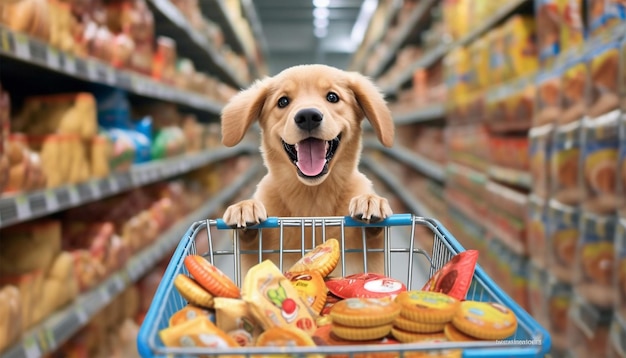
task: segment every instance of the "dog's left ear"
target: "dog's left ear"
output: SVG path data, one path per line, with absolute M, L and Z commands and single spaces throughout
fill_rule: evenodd
M 259 119 L 268 91 L 268 78 L 263 80 L 259 80 L 253 84 L 247 89 L 241 91 L 230 100 L 222 110 L 221 117 L 222 143 L 226 146 L 231 147 L 239 143 L 243 138 L 245 133 L 252 124 Z
M 393 146 L 394 136 L 394 125 L 391 113 L 382 94 L 368 78 L 356 72 L 350 72 L 349 87 L 354 94 L 356 100 L 371 124 L 379 140 L 384 146 L 389 147 Z

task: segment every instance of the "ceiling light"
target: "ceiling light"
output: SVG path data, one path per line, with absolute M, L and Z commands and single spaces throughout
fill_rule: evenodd
M 316 8 L 313 10 L 313 14 L 316 19 L 319 18 L 328 18 L 329 16 L 329 11 L 327 8 L 323 8 L 319 7 L 321 8 Z
M 314 21 L 314 26 L 317 28 L 324 28 L 328 27 L 329 21 L 327 18 L 315 18 Z
M 327 36 L 328 31 L 326 27 L 315 27 L 314 29 L 314 33 L 315 37 L 319 38 L 323 38 Z
M 314 7 L 319 8 L 325 8 L 329 6 L 330 0 L 313 0 L 313 3 Z

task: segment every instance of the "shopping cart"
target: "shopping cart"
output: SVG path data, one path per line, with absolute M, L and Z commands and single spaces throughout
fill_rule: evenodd
M 205 235 L 208 240 L 208 251 L 205 256 L 209 261 L 230 274 L 237 284 L 241 283 L 240 261 L 245 252 L 240 248 L 238 230 L 233 230 L 220 220 L 206 220 L 193 223 L 179 243 L 153 299 L 152 304 L 140 329 L 138 340 L 139 353 L 144 357 L 160 357 L 209 355 L 250 356 L 267 355 L 280 353 L 303 357 L 309 354 L 363 357 L 363 353 L 395 353 L 399 356 L 404 356 L 409 352 L 463 350 L 463 357 L 543 357 L 550 349 L 550 335 L 537 322 L 491 280 L 478 264 L 466 299 L 471 300 L 497 302 L 511 308 L 518 318 L 518 329 L 514 335 L 503 341 L 492 341 L 392 344 L 305 347 L 245 347 L 222 350 L 194 348 L 173 348 L 164 346 L 158 335 L 159 330 L 167 327 L 170 316 L 185 306 L 186 302 L 173 286 L 173 278 L 180 273 L 188 273 L 182 261 L 187 255 L 196 253 L 196 241 Z M 271 218 L 255 227 L 261 236 L 265 229 L 279 230 L 281 241 L 284 230 L 290 227 L 302 228 L 302 248 L 296 251 L 303 255 L 313 247 L 304 249 L 306 245 L 312 246 L 315 241 L 309 243 L 305 242 L 305 230 L 313 234 L 321 229 L 323 241 L 327 227 L 340 227 L 341 237 L 336 239 L 344 243 L 346 228 L 361 228 L 363 243 L 362 253 L 365 262 L 368 254 L 374 251 L 382 252 L 385 259 L 384 274 L 404 281 L 409 289 L 420 289 L 416 285 L 416 272 L 424 271 L 424 262 L 430 266 L 429 276 L 439 269 L 453 256 L 465 250 L 437 220 L 406 214 L 395 214 L 381 222 L 374 224 L 366 224 L 348 217 Z M 368 248 L 365 233 L 366 227 L 383 227 L 384 241 L 382 249 Z M 416 233 L 425 231 L 432 237 L 432 251 L 429 253 L 422 249 Z M 227 235 L 227 247 L 218 242 L 216 233 L 225 230 L 232 230 L 232 239 Z M 395 248 L 394 242 L 400 235 L 395 231 L 392 238 L 392 230 L 401 230 L 407 239 Z M 408 267 L 400 277 L 394 277 L 393 272 L 400 262 Z M 280 245 L 278 250 L 263 250 L 263 254 L 273 253 L 281 256 L 288 252 Z M 342 258 L 347 252 L 341 244 Z M 233 270 L 225 264 L 229 259 Z M 416 230 L 421 226 L 431 230 Z M 257 253 L 260 261 L 263 256 Z M 340 268 L 345 273 L 345 267 Z

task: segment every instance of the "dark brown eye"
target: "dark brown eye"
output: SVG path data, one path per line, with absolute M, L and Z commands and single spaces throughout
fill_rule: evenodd
M 279 108 L 284 108 L 290 103 L 289 98 L 288 98 L 284 96 L 279 98 L 278 103 L 277 103 Z
M 335 103 L 339 101 L 339 98 L 337 94 L 333 92 L 329 92 L 327 95 L 327 101 L 332 102 L 330 103 Z

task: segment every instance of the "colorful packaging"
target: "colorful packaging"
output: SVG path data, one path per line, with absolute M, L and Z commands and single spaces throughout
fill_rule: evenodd
M 331 278 L 326 281 L 326 286 L 331 293 L 343 299 L 354 298 L 370 298 L 395 297 L 401 292 L 406 291 L 406 286 L 401 282 L 392 278 L 386 277 L 383 275 L 372 273 L 359 273 L 340 278 Z
M 554 125 L 549 124 L 538 127 L 534 127 L 529 130 L 529 156 L 531 180 L 531 189 L 534 195 L 540 198 L 546 199 L 549 194 L 551 185 L 550 180 L 550 162 L 552 145 L 551 141 L 553 136 Z
M 562 0 L 562 9 L 560 32 L 560 39 L 561 51 L 564 53 L 575 51 L 583 45 L 585 40 L 585 34 L 583 8 L 583 0 Z
M 546 241 L 548 230 L 548 213 L 546 201 L 537 195 L 531 194 L 529 197 L 529 205 L 527 223 L 526 240 L 531 262 L 539 268 L 544 269 L 546 265 L 547 248 Z
M 618 0 L 587 0 L 588 25 L 590 37 L 602 36 L 609 34 L 619 25 L 623 23 L 626 18 L 626 5 L 622 2 Z
M 258 337 L 263 331 L 260 325 L 256 321 L 250 311 L 247 303 L 241 299 L 220 297 L 214 297 L 215 318 L 215 322 L 218 328 L 225 332 L 241 346 L 252 346 Z
M 617 183 L 616 179 L 618 174 L 617 166 L 619 153 L 618 122 L 620 112 L 616 110 L 594 119 L 587 118 L 583 120 L 583 136 L 582 163 L 583 177 L 581 182 L 583 186 L 585 210 L 599 214 L 606 215 L 613 214 L 618 207 L 617 192 Z
M 619 41 L 610 41 L 593 47 L 588 54 L 590 66 L 590 84 L 588 114 L 593 118 L 619 108 L 619 90 L 618 86 L 619 74 Z
M 548 314 L 548 323 L 547 327 L 550 333 L 552 339 L 553 347 L 556 351 L 566 352 L 568 348 L 567 332 L 569 324 L 569 318 L 568 313 L 573 295 L 573 291 L 571 285 L 565 282 L 560 281 L 554 276 L 548 273 L 546 277 L 546 285 L 545 289 L 547 301 L 546 307 Z
M 536 113 L 534 114 L 533 125 L 538 126 L 554 123 L 560 118 L 562 110 L 561 106 L 562 100 L 562 86 L 561 73 L 560 69 L 551 68 L 537 74 L 536 109 Z
M 584 56 L 574 56 L 566 61 L 563 66 L 562 75 L 562 109 L 563 111 L 558 120 L 559 124 L 567 124 L 581 119 L 586 113 L 586 92 L 589 81 L 589 74 L 587 60 Z
M 547 282 L 547 272 L 532 262 L 528 266 L 528 283 L 527 287 L 528 299 L 528 311 L 537 321 L 542 327 L 548 327 L 548 320 L 549 314 L 547 308 L 547 298 L 545 289 Z
M 432 276 L 424 286 L 422 290 L 444 293 L 459 300 L 464 300 L 471 284 L 474 271 L 478 258 L 479 252 L 476 250 L 468 250 L 454 256 L 440 269 Z
M 581 125 L 581 121 L 576 121 L 563 125 L 557 126 L 553 136 L 550 163 L 550 174 L 552 193 L 553 198 L 562 203 L 568 205 L 578 205 L 582 199 L 582 193 L 580 184 L 582 173 L 580 162 L 581 154 L 581 140 L 580 135 Z
M 508 78 L 518 78 L 535 72 L 538 67 L 538 55 L 537 51 L 535 18 L 533 16 L 515 15 L 505 24 L 504 41 L 504 50 L 506 61 L 506 71 Z
M 622 218 L 619 222 L 616 229 L 615 244 L 616 257 L 614 269 L 615 271 L 615 277 L 614 282 L 616 298 L 616 304 L 615 309 L 617 314 L 624 320 L 626 320 L 626 219 Z
M 501 83 L 511 79 L 511 67 L 507 57 L 506 39 L 505 39 L 507 28 L 504 26 L 500 26 L 492 29 L 489 34 L 490 38 L 491 51 L 490 62 L 490 70 L 492 74 L 492 80 L 495 83 Z
M 568 314 L 569 318 L 568 331 L 568 339 L 569 351 L 572 352 L 574 357 L 606 357 L 609 340 L 609 331 L 613 312 L 609 309 L 601 309 L 585 301 L 582 297 L 575 295 L 572 300 Z
M 576 261 L 574 273 L 574 288 L 578 296 L 582 297 L 590 304 L 607 309 L 612 308 L 614 301 L 613 290 L 614 268 L 615 253 L 614 246 L 616 222 L 614 216 L 600 216 L 584 211 L 581 216 L 581 231 L 576 250 Z
M 579 226 L 580 214 L 579 210 L 575 207 L 564 205 L 553 199 L 549 201 L 548 214 L 548 232 L 547 243 L 548 247 L 546 261 L 548 270 L 560 281 L 568 283 L 573 283 L 573 272 L 576 262 L 576 253 L 577 243 L 580 236 Z
M 561 18 L 562 16 L 560 0 L 535 0 L 535 13 L 539 54 L 539 60 L 542 67 L 548 67 L 552 65 L 560 51 L 560 40 Z

